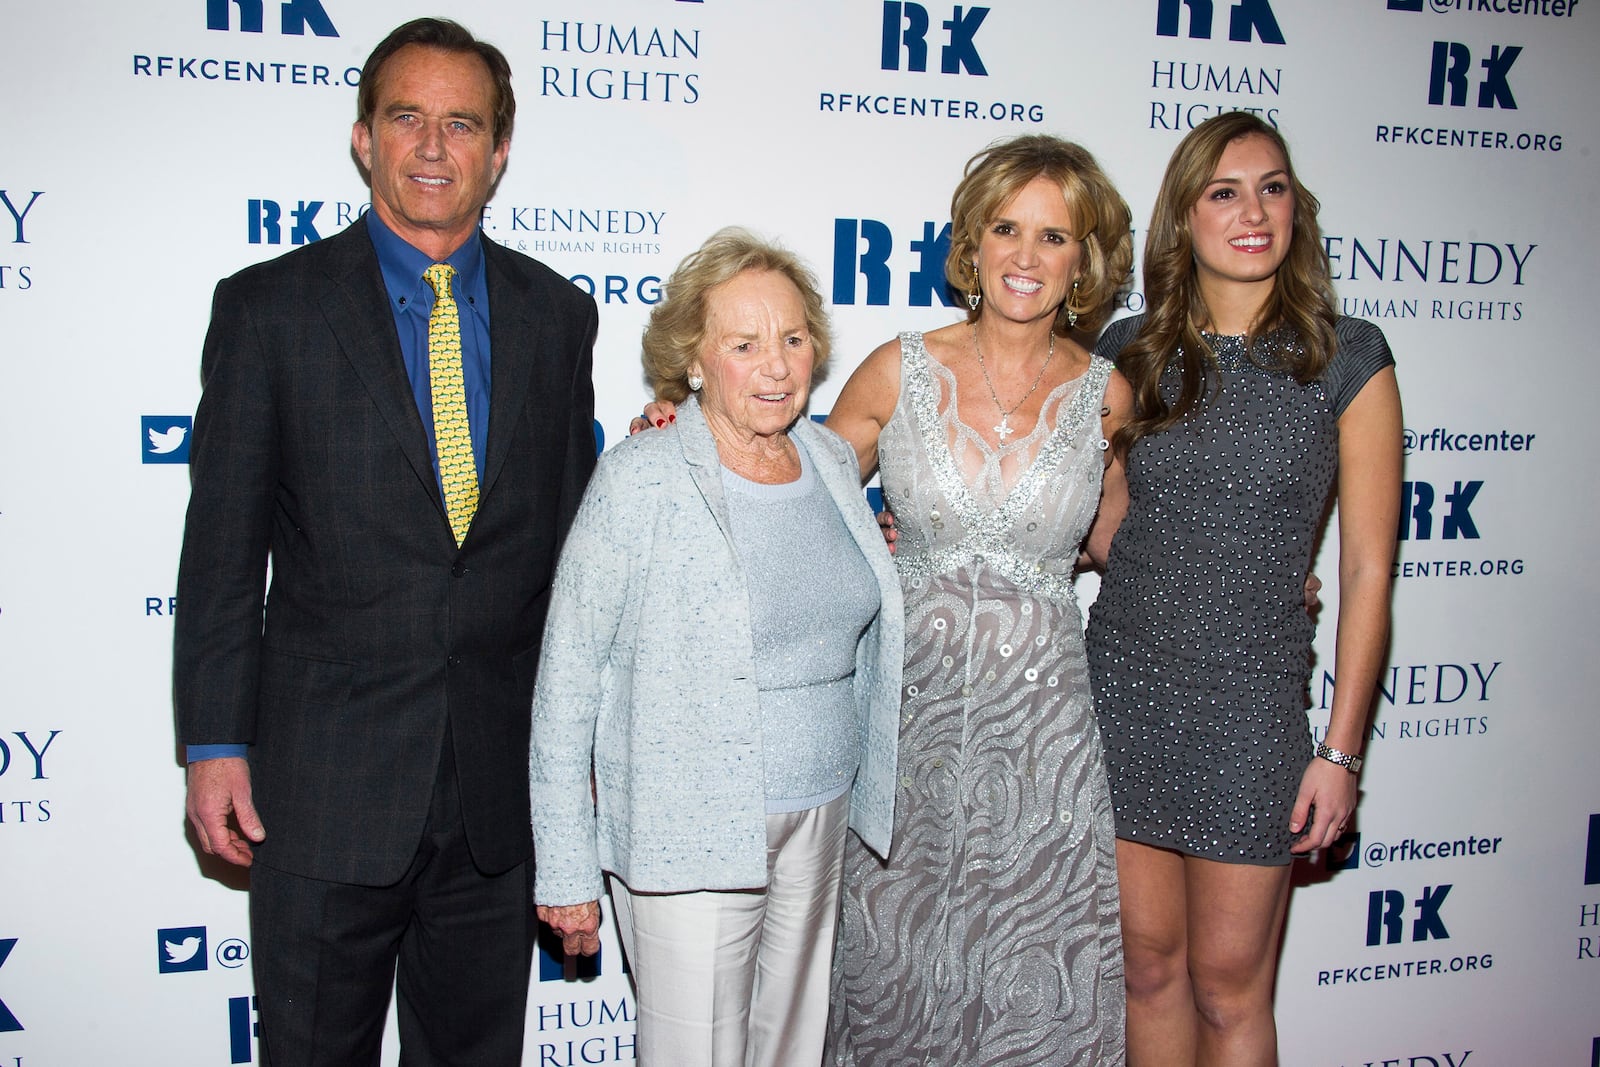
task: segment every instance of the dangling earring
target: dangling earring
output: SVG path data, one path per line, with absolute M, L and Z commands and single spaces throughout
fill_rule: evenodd
M 976 260 L 972 265 L 972 270 L 974 283 L 973 289 L 966 294 L 966 301 L 970 310 L 976 312 L 981 304 L 982 296 L 981 289 L 978 283 L 979 276 Z
M 1071 306 L 1077 295 L 1079 287 L 1079 281 L 1075 279 L 1072 286 L 1067 303 L 1067 324 L 1069 329 L 1074 328 L 1079 317 L 1078 312 L 1074 310 Z
M 700 374 L 692 373 L 687 377 L 687 384 L 692 392 L 696 392 L 700 391 L 703 385 L 703 379 Z

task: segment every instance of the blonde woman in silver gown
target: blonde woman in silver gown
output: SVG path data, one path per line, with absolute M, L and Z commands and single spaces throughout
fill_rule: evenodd
M 1113 1065 L 1124 1060 L 1124 989 L 1112 815 L 1071 575 L 1100 497 L 1106 439 L 1129 398 L 1121 376 L 1074 341 L 1074 329 L 1098 330 L 1132 264 L 1128 209 L 1087 151 L 1052 137 L 1027 136 L 996 145 L 972 159 L 953 199 L 949 277 L 973 308 L 965 321 L 924 334 L 906 333 L 875 350 L 847 383 L 827 423 L 856 446 L 864 472 L 877 468 L 899 531 L 895 550 L 908 612 L 894 845 L 887 862 L 852 844 L 847 856 L 827 1063 L 863 1067 L 892 1065 Z

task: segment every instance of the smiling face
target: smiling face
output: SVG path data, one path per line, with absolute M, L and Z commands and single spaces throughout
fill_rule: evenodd
M 689 370 L 704 379 L 700 400 L 708 423 L 720 438 L 731 432 L 741 443 L 783 432 L 802 414 L 807 400 L 815 356 L 801 293 L 789 279 L 778 272 L 761 270 L 741 273 L 706 292 L 706 326 L 699 357 Z
M 1286 159 L 1269 138 L 1251 134 L 1231 141 L 1222 153 L 1211 179 L 1189 212 L 1198 283 L 1203 294 L 1220 294 L 1224 287 L 1260 288 L 1264 299 L 1291 247 L 1295 204 Z
M 352 131 L 352 147 L 370 173 L 373 208 L 387 225 L 410 244 L 437 260 L 443 260 L 471 236 L 508 153 L 509 141 L 493 142 L 493 80 L 484 62 L 476 54 L 451 52 L 420 45 L 408 45 L 391 56 L 381 69 L 370 127 L 358 121 Z
M 1060 186 L 1046 177 L 1038 177 L 1029 182 L 988 221 L 975 258 L 984 299 L 979 316 L 994 314 L 1019 323 L 1054 319 L 1079 273 L 1083 245 L 1072 235 L 1073 222 Z

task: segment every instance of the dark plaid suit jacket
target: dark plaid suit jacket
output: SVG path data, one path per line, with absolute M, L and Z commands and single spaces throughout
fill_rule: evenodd
M 479 510 L 460 550 L 453 542 L 375 254 L 363 220 L 342 233 L 225 279 L 217 288 L 202 363 L 203 390 L 192 442 L 192 491 L 180 565 L 175 646 L 175 691 L 179 738 L 185 744 L 249 742 L 255 800 L 269 835 L 256 861 L 303 876 L 361 884 L 387 884 L 402 876 L 419 843 L 449 718 L 468 840 L 475 862 L 487 874 L 508 869 L 531 854 L 527 764 L 531 694 L 553 565 L 595 460 L 591 356 L 598 318 L 593 300 L 544 266 L 484 239 L 491 328 L 491 408 Z M 272 585 L 263 598 L 269 554 Z

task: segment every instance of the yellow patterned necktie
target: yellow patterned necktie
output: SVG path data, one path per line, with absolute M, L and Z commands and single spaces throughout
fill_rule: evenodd
M 432 409 L 438 468 L 448 515 L 458 548 L 464 540 L 478 506 L 478 479 L 469 426 L 464 384 L 459 310 L 451 291 L 451 279 L 456 270 L 448 264 L 433 264 L 423 274 L 436 296 L 429 320 L 428 347 Z

